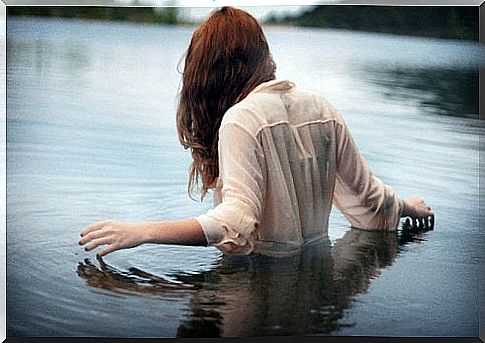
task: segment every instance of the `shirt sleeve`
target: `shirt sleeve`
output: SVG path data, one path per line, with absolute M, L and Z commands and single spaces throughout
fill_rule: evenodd
M 344 215 L 353 227 L 366 230 L 393 230 L 397 228 L 403 209 L 403 202 L 393 189 L 384 183 L 370 171 L 366 161 L 362 158 L 354 141 L 343 119 L 339 117 L 336 128 L 337 165 L 336 182 L 334 196 L 334 202 L 336 206 Z
M 209 245 L 215 246 L 225 254 L 250 254 L 253 249 L 253 236 L 261 219 L 265 189 L 266 175 L 264 159 L 261 147 L 256 138 L 236 123 L 227 123 L 219 129 L 218 155 L 219 159 L 219 176 L 222 180 L 221 201 L 215 208 L 195 218 L 201 225 Z

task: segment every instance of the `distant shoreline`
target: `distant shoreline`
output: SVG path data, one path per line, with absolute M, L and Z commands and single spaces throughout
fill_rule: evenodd
M 479 8 L 474 6 L 381 6 L 347 5 L 343 6 L 333 5 L 317 5 L 300 14 L 280 17 L 270 16 L 266 22 L 268 24 L 291 24 L 296 26 L 305 27 L 327 28 L 401 35 L 447 39 L 478 41 Z
M 130 22 L 147 23 L 171 25 L 179 25 L 194 24 L 181 19 L 177 7 L 107 7 L 73 6 L 55 6 L 57 7 L 38 6 L 30 7 L 31 6 L 7 7 L 7 16 L 38 17 L 77 19 L 122 22 Z
M 47 16 L 25 15 L 13 15 L 8 17 L 11 19 L 21 19 L 26 20 L 30 19 L 51 20 L 79 21 L 80 22 L 84 21 L 88 22 L 108 24 L 130 24 L 147 25 L 165 27 L 191 27 L 195 28 L 200 23 L 186 21 L 175 24 L 171 24 L 160 22 L 145 21 L 123 20 L 112 20 L 104 18 L 89 18 L 67 17 Z M 274 25 L 277 26 L 285 26 L 283 25 Z
M 411 36 L 472 41 L 478 41 L 478 7 L 464 6 L 418 6 L 407 6 L 403 7 L 351 5 L 342 6 L 334 5 L 316 5 L 300 14 L 281 16 L 270 15 L 263 23 L 266 27 L 305 27 L 335 29 Z M 7 8 L 7 16 L 60 18 L 120 22 L 127 22 L 184 26 L 198 26 L 198 22 L 185 20 L 180 16 L 178 7 L 122 7 L 48 6 L 17 6 Z

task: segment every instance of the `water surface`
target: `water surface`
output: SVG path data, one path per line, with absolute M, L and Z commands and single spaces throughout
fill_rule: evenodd
M 298 86 L 326 96 L 344 116 L 361 151 L 374 172 L 404 197 L 416 194 L 424 196 L 437 213 L 435 231 L 423 232 L 374 233 L 353 230 L 337 211 L 332 212 L 328 241 L 308 248 L 299 255 L 282 259 L 258 257 L 224 258 L 215 248 L 148 245 L 114 253 L 99 261 L 76 245 L 81 229 L 91 222 L 110 218 L 130 221 L 176 219 L 199 215 L 211 207 L 211 198 L 201 203 L 191 201 L 186 194 L 187 173 L 191 157 L 178 144 L 175 129 L 176 96 L 180 79 L 177 68 L 194 28 L 30 18 L 9 18 L 7 54 L 7 333 L 11 336 L 111 336 L 122 337 L 243 336 L 287 334 L 477 336 L 484 233 L 479 229 L 479 136 L 484 126 L 478 118 L 477 70 L 484 50 L 475 43 L 329 30 L 267 28 L 267 35 L 278 67 L 277 77 L 293 80 Z

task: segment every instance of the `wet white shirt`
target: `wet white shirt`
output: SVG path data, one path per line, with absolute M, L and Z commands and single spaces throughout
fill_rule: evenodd
M 333 202 L 353 227 L 368 230 L 393 230 L 398 226 L 404 203 L 393 190 L 372 174 L 366 162 L 361 156 L 342 118 L 324 97 L 298 90 L 292 82 L 275 80 L 259 85 L 243 100 L 228 110 L 224 116 L 219 131 L 218 155 L 220 172 L 214 196 L 215 208 L 196 218 L 201 225 L 209 245 L 217 246 L 224 254 L 247 254 L 252 252 L 275 256 L 291 254 L 298 251 L 308 243 L 327 238 L 329 217 Z

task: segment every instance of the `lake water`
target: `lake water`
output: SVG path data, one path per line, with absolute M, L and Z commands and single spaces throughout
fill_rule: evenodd
M 277 77 L 294 81 L 300 87 L 326 96 L 344 116 L 360 149 L 373 171 L 402 196 L 422 195 L 436 211 L 436 230 L 425 232 L 376 233 L 352 230 L 339 212 L 332 212 L 328 242 L 305 249 L 300 255 L 276 260 L 259 256 L 224 258 L 215 248 L 147 245 L 114 253 L 100 261 L 77 245 L 80 231 L 91 222 L 106 219 L 133 221 L 185 218 L 200 214 L 212 207 L 210 198 L 201 203 L 190 200 L 186 192 L 190 155 L 178 144 L 175 128 L 176 97 L 180 78 L 177 68 L 194 28 L 9 17 L 7 31 L 7 334 L 11 336 L 100 336 L 133 337 L 240 336 L 305 334 L 415 336 L 478 336 L 484 243 L 484 231 L 480 230 L 479 175 L 480 136 L 484 126 L 478 118 L 478 70 L 484 50 L 476 43 L 330 30 L 271 27 L 265 29 L 278 67 Z

